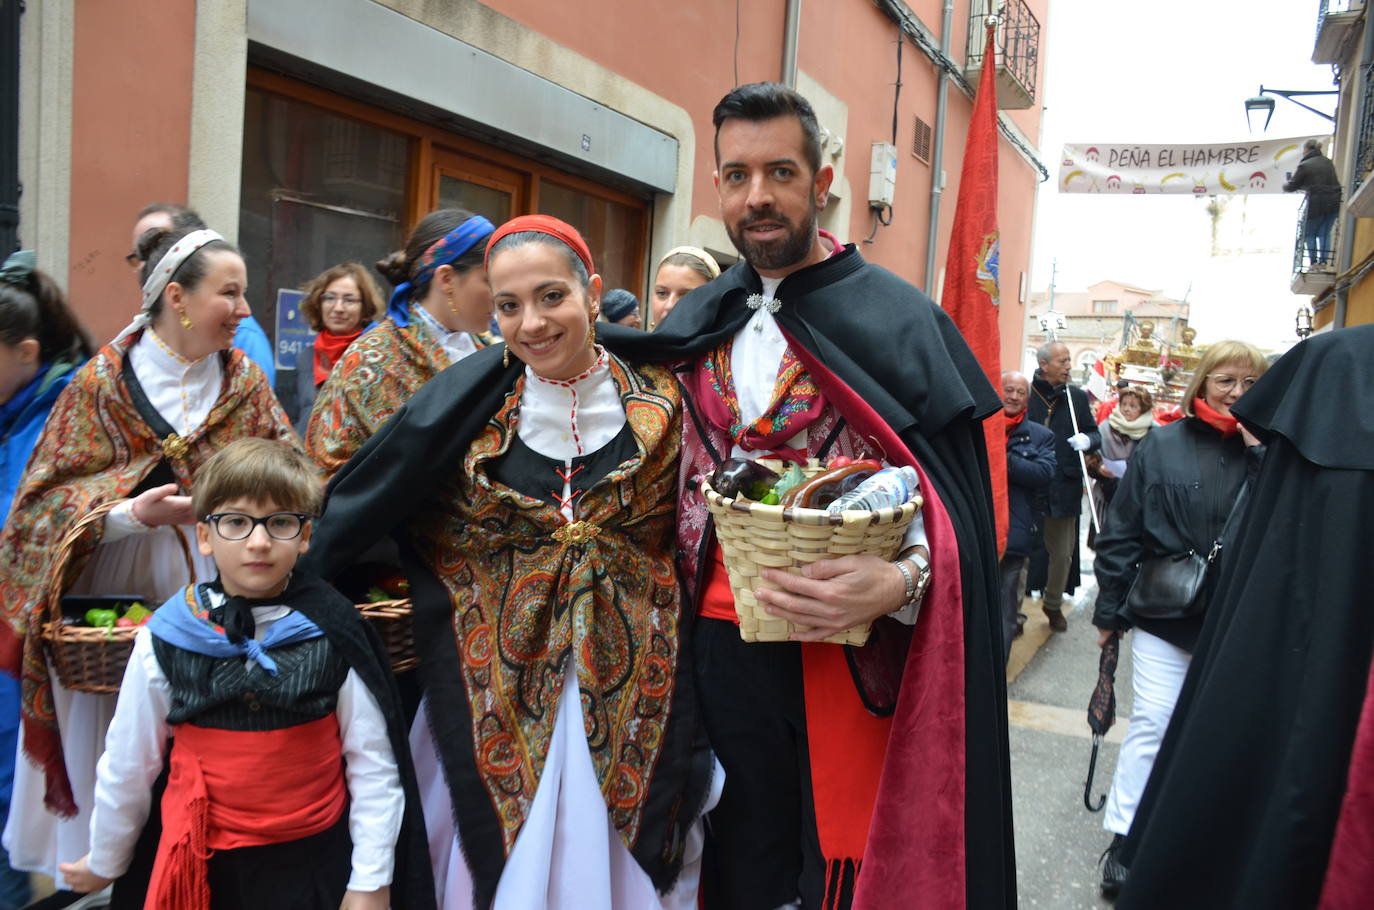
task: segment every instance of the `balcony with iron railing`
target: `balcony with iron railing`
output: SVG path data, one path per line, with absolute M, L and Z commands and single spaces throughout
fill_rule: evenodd
M 1002 109 L 1026 109 L 1032 107 L 1035 101 L 1039 60 L 1040 23 L 1023 0 L 972 0 L 965 63 L 965 75 L 973 84 L 977 84 L 982 65 L 989 16 L 999 16 L 996 34 L 998 107 Z
M 1336 210 L 1325 216 L 1309 217 L 1309 210 L 1313 198 L 1306 196 L 1300 206 L 1296 231 L 1291 289 L 1294 294 L 1315 295 L 1331 287 L 1334 283 L 1336 258 L 1340 235 L 1339 200 Z M 1334 192 L 1339 193 L 1338 188 L 1331 188 Z
M 1364 0 L 1320 0 L 1317 30 L 1311 61 L 1315 64 L 1337 64 L 1343 62 L 1342 58 L 1359 32 L 1359 24 L 1365 5 Z

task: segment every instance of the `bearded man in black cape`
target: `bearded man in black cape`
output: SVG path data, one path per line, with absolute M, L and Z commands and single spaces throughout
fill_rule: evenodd
M 1116 904 L 1123 910 L 1182 908 L 1277 910 L 1370 906 L 1370 785 L 1374 775 L 1374 707 L 1366 703 L 1374 637 L 1374 603 L 1369 592 L 1367 531 L 1374 498 L 1374 326 L 1360 326 L 1305 340 L 1277 362 L 1235 406 L 1232 412 L 1268 449 L 1243 522 L 1221 564 L 1221 576 L 1177 707 L 1122 856 L 1131 875 Z
M 688 400 L 679 531 L 687 604 L 700 605 L 709 587 L 714 538 L 698 490 L 701 472 L 732 453 L 717 443 L 759 428 L 717 426 L 718 408 L 730 405 L 731 348 L 758 312 L 771 316 L 787 350 L 777 372 L 775 425 L 796 429 L 767 450 L 811 454 L 876 454 L 893 464 L 913 464 L 922 476 L 924 542 L 904 568 L 866 556 L 830 560 L 835 574 L 781 582 L 791 590 L 772 603 L 776 613 L 812 627 L 811 640 L 877 616 L 873 637 L 863 648 L 810 644 L 815 660 L 804 660 L 799 642 L 741 644 L 730 622 L 683 619 L 708 730 L 726 771 L 726 791 L 758 785 L 743 768 L 771 763 L 776 815 L 747 830 L 747 803 L 710 820 L 714 838 L 756 832 L 768 843 L 747 869 L 707 843 L 706 907 L 836 906 L 991 910 L 1016 906 L 1009 765 L 991 492 L 981 420 L 1000 411 L 1000 401 L 952 320 L 914 287 L 817 231 L 816 217 L 834 173 L 820 161 L 819 130 L 808 102 L 782 85 L 761 84 L 733 90 L 716 110 L 722 211 L 747 260 L 688 296 L 652 335 L 599 322 L 596 341 L 625 360 L 675 361 Z M 332 577 L 377 539 L 400 526 L 452 467 L 513 388 L 522 364 L 502 365 L 502 346 L 493 346 L 455 364 L 425 385 L 334 478 L 308 560 L 322 575 Z M 451 611 L 433 579 L 409 559 L 421 674 L 452 659 Z M 735 705 L 741 674 L 756 681 L 776 669 L 765 696 L 776 710 L 765 740 L 747 742 L 761 704 Z M 803 702 L 802 679 L 836 679 L 828 705 Z M 819 742 L 807 738 L 811 717 L 834 717 L 841 717 Z M 828 747 L 827 773 L 812 772 L 813 748 Z M 703 378 L 724 381 L 723 395 L 701 398 Z M 916 583 L 929 573 L 925 603 L 915 603 Z M 908 604 L 907 624 L 886 615 Z M 730 194 L 753 183 L 761 192 Z M 735 762 L 753 750 L 755 762 Z
M 821 160 L 817 121 L 806 99 L 779 84 L 759 83 L 732 90 L 715 108 L 717 185 L 725 227 L 746 260 L 684 298 L 658 331 L 683 340 L 684 431 L 678 536 L 683 582 L 698 615 L 692 639 L 703 718 L 726 775 L 725 789 L 709 820 L 703 888 L 707 907 L 771 908 L 801 899 L 802 906 L 891 907 L 898 899 L 908 907 L 1007 907 L 1015 904 L 1004 691 L 987 458 L 979 421 L 1001 409 L 999 399 L 950 319 L 918 290 L 817 228 L 833 173 Z M 700 480 L 728 457 L 757 458 L 771 453 L 791 458 L 870 457 L 917 468 L 922 477 L 924 539 L 909 534 L 900 556 L 915 555 L 906 568 L 934 579 L 924 604 L 915 604 L 899 562 L 854 556 L 817 562 L 798 575 L 765 569 L 765 578 L 782 589 L 757 595 L 773 615 L 810 629 L 783 643 L 742 643 L 721 556 L 700 490 Z M 861 622 L 875 622 L 873 637 L 863 648 L 814 643 Z

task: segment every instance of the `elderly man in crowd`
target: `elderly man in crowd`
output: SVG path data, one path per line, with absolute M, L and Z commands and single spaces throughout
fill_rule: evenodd
M 1021 633 L 1025 618 L 1019 609 L 1022 598 L 1022 574 L 1029 556 L 1038 546 L 1045 494 L 1055 477 L 1055 440 L 1053 432 L 1043 425 L 1025 419 L 1030 396 L 1030 383 L 1025 375 L 1013 370 L 1002 373 L 1003 418 L 1005 422 L 1009 512 L 1010 518 L 1006 549 L 999 563 L 1001 600 L 1004 636 L 1004 659 L 1009 658 L 1013 639 Z
M 1057 469 L 1048 491 L 1048 504 L 1044 521 L 1045 550 L 1048 558 L 1043 585 L 1043 610 L 1054 632 L 1066 632 L 1067 624 L 1062 608 L 1065 591 L 1077 585 L 1079 522 L 1082 506 L 1083 482 L 1078 453 L 1092 451 L 1100 446 L 1101 440 L 1085 391 L 1069 382 L 1072 361 L 1067 345 L 1049 341 L 1037 350 L 1038 367 L 1033 381 L 1028 408 L 1029 420 L 1047 426 L 1055 436 L 1055 458 Z M 1036 573 L 1032 570 L 1031 587 L 1038 587 Z M 1074 575 L 1074 584 L 1070 585 L 1070 574 Z

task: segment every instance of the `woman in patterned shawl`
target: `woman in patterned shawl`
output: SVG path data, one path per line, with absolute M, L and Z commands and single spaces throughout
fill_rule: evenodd
M 482 352 L 430 382 L 335 478 L 312 556 L 327 577 L 349 563 L 374 535 L 397 529 L 414 598 L 426 711 L 411 731 L 442 908 L 695 908 L 701 846 L 701 814 L 722 780 L 701 732 L 682 642 L 680 600 L 672 553 L 681 412 L 678 385 L 666 367 L 624 361 L 595 341 L 601 283 L 585 243 L 572 227 L 537 214 L 514 219 L 493 234 L 488 262 L 498 321 L 508 346 Z M 606 344 L 642 332 L 605 333 Z M 450 464 L 445 477 L 426 467 Z
M 400 406 L 434 375 L 484 346 L 482 335 L 489 327 L 492 307 L 482 254 L 494 226 L 486 219 L 460 209 L 441 209 L 425 217 L 413 231 L 404 249 L 377 263 L 378 270 L 396 286 L 388 305 L 387 318 L 353 343 L 322 386 L 312 409 L 306 436 L 308 452 L 329 475 L 337 471 Z
M 39 635 L 45 616 L 48 571 L 57 546 L 80 519 L 104 511 L 76 543 L 64 580 L 70 593 L 135 594 L 154 605 L 188 582 L 185 558 L 175 534 L 193 541 L 195 519 L 188 494 L 199 466 L 218 449 L 241 436 L 260 436 L 300 443 L 259 368 L 231 345 L 238 323 L 250 313 L 244 295 L 247 274 L 241 254 L 213 231 L 170 232 L 157 229 L 139 241 L 145 260 L 142 310 L 134 322 L 76 373 L 55 404 L 17 494 L 0 545 L 0 670 L 22 678 L 23 708 L 20 747 L 30 761 L 19 761 L 4 842 L 14 867 L 56 877 L 58 862 L 75 860 L 86 853 L 95 769 L 116 697 L 73 692 L 52 681 Z M 200 559 L 193 582 L 213 579 L 213 565 Z

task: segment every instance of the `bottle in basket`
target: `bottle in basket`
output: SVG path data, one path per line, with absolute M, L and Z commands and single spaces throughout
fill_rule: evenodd
M 898 468 L 885 468 L 862 482 L 853 490 L 838 498 L 827 507 L 832 514 L 847 510 L 876 510 L 884 508 L 898 508 L 913 498 L 919 487 L 919 476 L 913 467 L 906 466 Z

